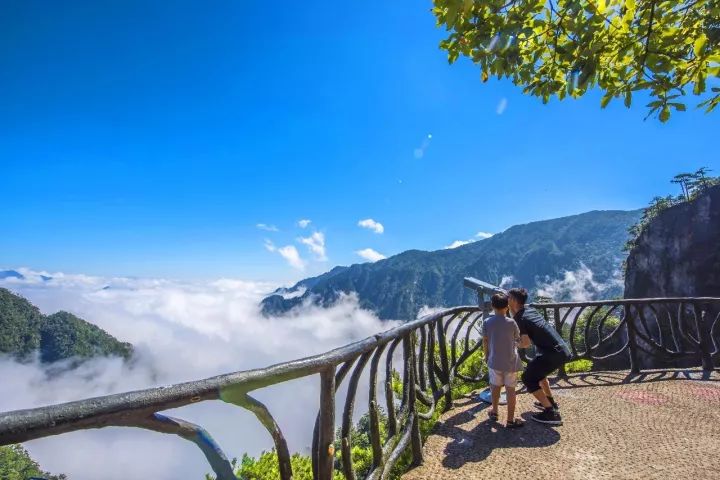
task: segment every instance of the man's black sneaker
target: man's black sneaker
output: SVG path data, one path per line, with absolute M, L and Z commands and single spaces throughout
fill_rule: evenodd
M 547 408 L 541 412 L 531 416 L 532 420 L 537 422 L 546 424 L 551 425 L 562 425 L 562 420 L 560 414 L 553 408 Z
M 534 405 L 534 407 L 540 410 L 544 410 L 546 408 L 539 401 L 535 401 L 533 405 Z M 551 405 L 555 410 L 559 410 L 559 405 L 553 400 L 555 399 L 550 399 Z

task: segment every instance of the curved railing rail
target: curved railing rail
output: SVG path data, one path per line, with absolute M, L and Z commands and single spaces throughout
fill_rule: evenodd
M 202 451 L 219 480 L 236 480 L 231 463 L 209 433 L 200 426 L 164 415 L 160 411 L 210 400 L 220 400 L 245 408 L 253 413 L 271 435 L 278 456 L 280 475 L 283 480 L 292 478 L 290 455 L 282 430 L 266 406 L 251 396 L 251 392 L 272 385 L 316 374 L 320 376 L 320 406 L 313 433 L 312 458 L 314 479 L 332 479 L 335 460 L 335 394 L 342 383 L 349 377 L 340 430 L 342 468 L 346 479 L 356 479 L 351 456 L 354 402 L 361 375 L 369 367 L 368 404 L 373 461 L 368 479 L 385 479 L 405 450 L 410 446 L 414 465 L 423 462 L 419 420 L 431 418 L 441 398 L 445 409 L 452 408 L 451 385 L 457 376 L 469 381 L 480 379 L 463 376 L 457 370 L 482 344 L 476 340 L 482 313 L 479 307 L 458 307 L 442 311 L 326 353 L 261 369 L 233 373 L 175 385 L 100 397 L 33 409 L 0 413 L 0 446 L 84 429 L 108 427 L 133 427 L 174 434 L 194 442 Z M 383 401 L 387 419 L 387 438 L 383 443 L 380 433 L 381 409 L 377 389 L 379 369 L 385 381 Z M 401 363 L 402 394 L 396 399 L 392 384 L 392 374 L 397 357 Z
M 643 368 L 655 368 L 661 362 L 671 363 L 675 366 L 689 366 L 701 364 L 704 370 L 712 370 L 720 357 L 720 297 L 689 297 L 685 298 L 664 298 L 622 299 L 576 302 L 544 303 L 533 304 L 567 341 L 574 359 L 587 359 L 609 368 L 628 368 L 636 374 Z M 477 293 L 479 305 L 488 310 L 490 295 L 506 290 L 471 277 L 466 277 L 463 285 Z M 626 351 L 628 356 L 621 356 Z
M 335 462 L 335 394 L 342 383 L 349 378 L 340 427 L 341 463 L 345 478 L 356 479 L 351 452 L 354 403 L 362 374 L 368 369 L 368 406 L 373 463 L 366 479 L 385 479 L 409 446 L 414 465 L 423 461 L 419 421 L 431 418 L 442 398 L 445 410 L 452 407 L 451 387 L 454 380 L 475 381 L 480 379 L 463 375 L 458 369 L 481 345 L 478 339 L 486 296 L 499 288 L 466 278 L 466 286 L 478 289 L 481 306 L 450 308 L 326 353 L 261 369 L 238 372 L 181 384 L 113 395 L 27 410 L 0 413 L 0 446 L 78 430 L 111 426 L 134 427 L 178 435 L 197 444 L 220 480 L 235 480 L 232 465 L 208 432 L 198 425 L 164 415 L 161 411 L 203 401 L 220 400 L 245 408 L 253 413 L 271 435 L 278 456 L 281 479 L 292 478 L 289 450 L 281 429 L 266 406 L 251 396 L 251 392 L 272 385 L 316 374 L 320 376 L 320 406 L 313 433 L 312 456 L 314 479 L 332 479 Z M 602 365 L 639 372 L 644 362 L 655 359 L 685 362 L 711 370 L 720 356 L 720 298 L 658 298 L 582 302 L 533 304 L 567 339 L 575 359 L 589 359 Z M 396 399 L 392 384 L 392 373 L 396 362 L 401 364 L 402 394 Z M 379 375 L 384 379 L 384 394 L 378 399 L 377 384 Z M 387 440 L 381 437 L 380 421 L 386 422 Z M 388 417 L 381 420 L 381 402 Z
M 612 367 L 629 367 L 632 372 L 637 373 L 643 368 L 651 368 L 668 364 L 675 366 L 701 365 L 706 370 L 712 370 L 720 355 L 720 298 L 699 297 L 689 298 L 624 299 L 582 302 L 544 303 L 534 305 L 566 338 L 575 359 L 587 359 Z M 620 356 L 627 351 L 626 360 Z

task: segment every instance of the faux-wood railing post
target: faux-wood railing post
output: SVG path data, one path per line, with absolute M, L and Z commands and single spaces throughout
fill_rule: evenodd
M 562 327 L 560 315 L 560 311 L 558 307 L 553 308 L 553 320 L 554 326 L 557 332 L 562 336 Z M 562 378 L 567 377 L 566 369 L 564 364 L 560 366 L 558 372 L 558 376 Z M 547 311 L 547 309 L 544 310 Z
M 443 320 L 442 316 L 437 322 L 437 327 L 438 343 L 441 365 L 443 376 L 443 383 L 448 385 L 445 394 L 445 402 L 444 411 L 446 412 L 450 410 L 453 405 L 451 388 L 450 383 L 450 369 L 447 350 L 447 342 L 444 330 Z
M 412 423 L 411 434 L 412 466 L 420 466 L 423 462 L 422 442 L 419 425 L 419 418 L 417 413 L 416 396 L 415 386 L 417 382 L 415 376 L 417 360 L 415 353 L 415 348 L 414 333 L 410 333 L 404 339 L 404 353 L 410 364 L 409 373 L 406 383 L 408 384 L 408 397 L 409 419 Z
M 630 369 L 632 373 L 640 373 L 640 368 L 638 358 L 637 348 L 636 327 L 631 313 L 632 309 L 632 304 L 627 303 L 624 307 L 625 311 L 624 315 L 625 315 L 628 337 L 628 343 L 630 362 Z
M 712 342 L 710 337 L 711 333 L 710 328 L 706 319 L 706 310 L 704 309 L 698 312 L 699 308 L 697 304 L 694 304 L 694 311 L 701 355 L 702 368 L 706 371 L 714 371 L 714 365 L 712 357 Z
M 318 455 L 317 463 L 318 467 L 317 480 L 331 480 L 333 476 L 334 460 L 335 413 L 335 368 L 331 367 L 321 372 L 320 409 Z

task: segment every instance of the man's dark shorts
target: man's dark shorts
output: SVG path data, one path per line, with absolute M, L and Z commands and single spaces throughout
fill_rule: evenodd
M 526 368 L 522 375 L 522 381 L 529 393 L 533 393 L 541 388 L 539 382 L 566 363 L 570 361 L 571 357 L 569 353 L 564 348 L 559 351 L 552 351 L 539 354 L 527 364 Z

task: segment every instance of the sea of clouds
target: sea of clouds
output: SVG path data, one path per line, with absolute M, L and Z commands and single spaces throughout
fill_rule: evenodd
M 0 279 L 0 286 L 22 295 L 47 314 L 62 310 L 71 312 L 99 326 L 120 340 L 132 343 L 136 348 L 136 360 L 129 364 L 113 358 L 95 359 L 61 375 L 50 375 L 38 362 L 21 364 L 7 357 L 0 359 L 0 411 L 27 408 L 202 378 L 224 373 L 261 367 L 326 351 L 390 328 L 394 322 L 383 322 L 370 312 L 360 309 L 356 296 L 346 296 L 330 309 L 307 305 L 284 316 L 267 318 L 261 315 L 259 301 L 277 285 L 231 279 L 202 282 L 184 282 L 161 279 L 108 278 L 18 269 L 24 277 Z M 66 473 L 71 480 L 96 479 L 202 479 L 210 470 L 199 448 L 179 437 L 131 428 L 105 428 L 78 432 L 26 442 L 25 446 L 44 469 L 57 473 Z M 184 407 L 168 413 L 204 426 L 223 448 L 229 457 L 239 457 L 245 452 L 255 455 L 272 447 L 271 438 L 252 414 L 238 407 L 215 401 Z M 267 405 L 286 435 L 291 451 L 309 454 L 310 438 L 318 406 L 319 377 L 313 376 L 254 392 L 254 396 Z M 358 416 L 367 400 L 366 386 L 358 389 Z M 341 389 L 338 403 L 341 408 L 343 393 Z

